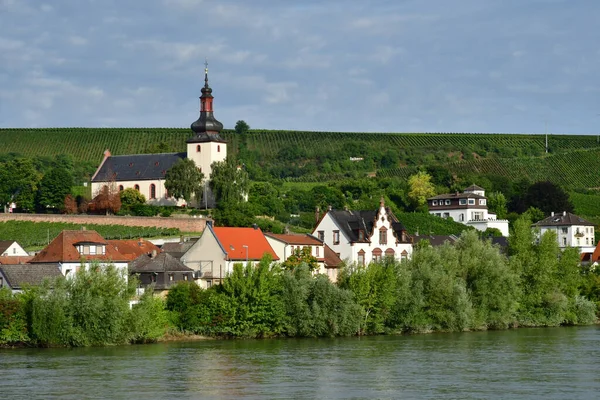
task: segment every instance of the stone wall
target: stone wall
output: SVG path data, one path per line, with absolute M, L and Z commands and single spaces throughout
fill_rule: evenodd
M 202 232 L 205 228 L 207 219 L 201 216 L 195 217 L 145 217 L 123 216 L 85 215 L 26 214 L 10 213 L 0 213 L 0 222 L 9 221 L 57 222 L 79 224 L 117 225 L 128 226 L 171 228 L 176 228 L 183 232 Z

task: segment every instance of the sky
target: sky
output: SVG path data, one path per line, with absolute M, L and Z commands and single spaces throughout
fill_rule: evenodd
M 0 0 L 0 127 L 188 127 L 198 116 L 200 90 L 203 84 L 205 58 L 208 62 L 216 118 L 230 129 L 241 119 L 256 129 L 374 132 L 459 132 L 599 134 L 600 130 L 600 0 L 589 0 L 137 0 Z

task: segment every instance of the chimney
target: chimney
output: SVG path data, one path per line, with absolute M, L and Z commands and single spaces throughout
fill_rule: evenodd
M 563 211 L 563 216 L 566 216 L 566 211 Z
M 332 206 L 330 205 L 328 205 L 327 210 L 330 211 L 332 210 Z
M 104 153 L 104 157 L 106 158 L 111 157 L 111 153 L 109 149 L 106 149 Z
M 252 225 L 253 229 L 257 230 L 258 229 L 258 225 L 255 223 Z
M 185 242 L 185 238 L 184 235 L 180 235 L 180 243 L 184 243 Z
M 554 215 L 554 211 L 551 212 L 551 217 L 555 216 Z
M 157 253 L 156 249 L 153 249 L 151 253 L 151 258 L 155 258 L 157 254 Z
M 346 205 L 344 205 L 344 211 L 348 211 L 348 206 Z
M 139 238 L 138 241 L 138 246 L 142 247 L 143 243 L 143 239 L 141 238 Z
M 315 223 L 318 223 L 320 219 L 320 208 L 317 206 L 315 209 Z

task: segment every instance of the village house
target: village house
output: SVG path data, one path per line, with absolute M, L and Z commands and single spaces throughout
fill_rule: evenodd
M 594 253 L 595 247 L 595 228 L 594 224 L 574 214 L 564 211 L 556 215 L 553 211 L 550 216 L 533 224 L 533 227 L 539 229 L 539 234 L 542 235 L 547 231 L 552 231 L 556 233 L 558 244 L 561 249 L 568 247 L 575 247 L 579 248 L 581 254 L 590 254 Z
M 27 262 L 33 258 L 29 255 L 19 243 L 13 240 L 6 240 L 4 241 L 0 241 L 0 264 L 22 264 Z
M 343 262 L 334 251 L 321 240 L 309 234 L 283 234 L 265 233 L 265 237 L 279 258 L 282 262 L 286 260 L 298 249 L 302 250 L 306 248 L 310 249 L 310 254 L 317 259 L 318 269 L 313 273 L 327 275 L 332 282 L 336 282 L 339 268 Z
M 509 234 L 509 227 L 508 220 L 498 220 L 495 214 L 488 212 L 487 201 L 484 189 L 476 185 L 472 185 L 465 189 L 463 193 L 455 192 L 457 193 L 442 194 L 429 198 L 428 203 L 429 213 L 442 218 L 451 218 L 455 221 L 466 225 L 471 226 L 480 231 L 484 231 L 489 228 L 497 228 L 506 238 Z
M 50 281 L 58 278 L 63 277 L 58 265 L 54 263 L 49 264 L 32 264 L 0 265 L 0 289 L 5 288 L 9 288 L 14 293 L 21 292 L 25 287 L 32 286 L 39 286 L 47 280 Z
M 138 257 L 129 264 L 129 274 L 138 276 L 139 281 L 142 288 L 146 288 L 151 285 L 154 285 L 154 292 L 160 295 L 166 295 L 170 287 L 178 283 L 187 281 L 194 282 L 194 271 L 175 258 L 167 253 L 158 253 L 154 251 L 149 255 L 144 253 Z
M 361 265 L 366 265 L 372 262 L 380 261 L 387 256 L 402 260 L 408 259 L 412 253 L 412 241 L 410 236 L 403 225 L 381 199 L 379 209 L 374 211 L 368 210 L 358 211 L 329 209 L 319 220 L 312 234 L 327 245 L 344 261 Z
M 142 255 L 150 255 L 161 252 L 161 248 L 149 241 L 142 238 L 137 239 L 119 239 L 107 240 L 107 243 L 111 245 L 123 256 L 129 261 L 132 261 Z
M 64 230 L 42 250 L 30 260 L 30 264 L 53 264 L 57 266 L 64 277 L 72 277 L 79 270 L 81 266 L 88 267 L 95 263 L 105 266 L 112 265 L 127 278 L 128 258 L 124 256 L 111 244 L 95 231 L 82 228 L 82 230 Z
M 208 184 L 212 171 L 212 164 L 216 162 L 225 161 L 227 154 L 227 142 L 219 135 L 224 125 L 214 117 L 212 90 L 208 83 L 208 68 L 205 68 L 205 84 L 201 90 L 200 105 L 200 117 L 190 125 L 194 136 L 187 140 L 187 151 L 179 153 L 144 154 L 126 155 L 112 155 L 109 149 L 105 151 L 103 160 L 91 179 L 91 190 L 93 196 L 97 195 L 103 187 L 110 185 L 116 190 L 122 191 L 127 188 L 134 188 L 145 196 L 149 204 L 160 205 L 176 205 L 181 206 L 186 204 L 185 199 L 176 199 L 169 195 L 165 187 L 165 174 L 175 163 L 184 158 L 192 159 L 205 177 L 204 186 L 205 197 L 202 204 L 209 207 L 214 206 L 214 200 Z
M 234 264 L 239 263 L 256 265 L 266 254 L 274 261 L 280 260 L 259 227 L 214 227 L 208 223 L 202 235 L 180 259 L 183 263 L 195 271 L 195 276 L 199 285 L 205 289 L 215 284 L 220 284 L 222 280 L 232 272 Z

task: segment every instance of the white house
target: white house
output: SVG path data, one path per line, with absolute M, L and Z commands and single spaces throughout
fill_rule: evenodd
M 487 201 L 484 189 L 476 185 L 472 185 L 460 193 L 441 194 L 428 199 L 429 213 L 442 218 L 451 218 L 455 221 L 471 226 L 480 231 L 484 231 L 489 228 L 495 228 L 499 230 L 503 236 L 509 236 L 509 231 L 508 220 L 498 220 L 495 214 L 488 212 Z
M 82 267 L 88 267 L 95 263 L 106 266 L 112 265 L 127 279 L 129 258 L 122 254 L 111 244 L 95 231 L 82 229 L 84 230 L 64 230 L 33 258 L 28 262 L 32 264 L 56 264 L 64 277 L 72 277 Z
M 559 246 L 562 250 L 567 247 L 576 247 L 580 249 L 580 253 L 594 253 L 596 247 L 595 240 L 595 225 L 578 216 L 568 212 L 564 212 L 561 214 L 555 214 L 553 211 L 550 216 L 533 224 L 532 226 L 539 229 L 541 236 L 547 231 L 555 231 Z
M 262 231 L 257 227 L 252 228 L 236 227 L 214 227 L 208 223 L 201 237 L 181 257 L 181 261 L 188 267 L 195 271 L 197 282 L 201 287 L 208 288 L 214 284 L 218 284 L 233 271 L 234 264 L 238 263 L 247 264 L 245 263 L 257 264 L 265 254 L 271 255 L 273 261 L 278 261 L 279 257 L 273 250 Z
M 343 260 L 361 265 L 365 265 L 375 261 L 379 261 L 388 256 L 398 259 L 408 259 L 412 253 L 412 241 L 403 225 L 385 205 L 382 198 L 379 208 L 374 211 L 368 210 L 358 211 L 329 209 L 318 222 L 312 234 L 327 245 Z
M 109 150 L 105 151 L 104 158 L 91 180 L 91 187 L 92 195 L 96 196 L 104 186 L 110 185 L 112 190 L 117 190 L 121 191 L 127 188 L 133 188 L 139 191 L 146 197 L 148 203 L 158 205 L 176 205 L 180 206 L 185 204 L 184 199 L 176 199 L 169 195 L 164 185 L 166 172 L 178 161 L 184 158 L 192 159 L 205 177 L 205 192 L 209 200 L 206 206 L 212 206 L 214 202 L 208 186 L 208 181 L 212 172 L 212 163 L 226 160 L 227 150 L 227 142 L 219 135 L 224 125 L 213 116 L 213 101 L 212 90 L 208 84 L 208 69 L 205 68 L 205 86 L 201 89 L 200 106 L 200 117 L 190 125 L 195 135 L 186 141 L 188 151 L 180 153 L 121 155 L 113 156 Z
M 311 255 L 317 259 L 318 270 L 314 271 L 315 274 L 326 274 L 332 282 L 336 282 L 337 278 L 338 270 L 342 263 L 341 259 L 321 240 L 309 234 L 281 234 L 265 233 L 265 237 L 281 261 L 285 261 L 293 254 L 295 250 L 300 249 L 309 248 Z
M 16 241 L 12 240 L 5 240 L 0 242 L 0 257 L 26 257 L 29 255 Z

